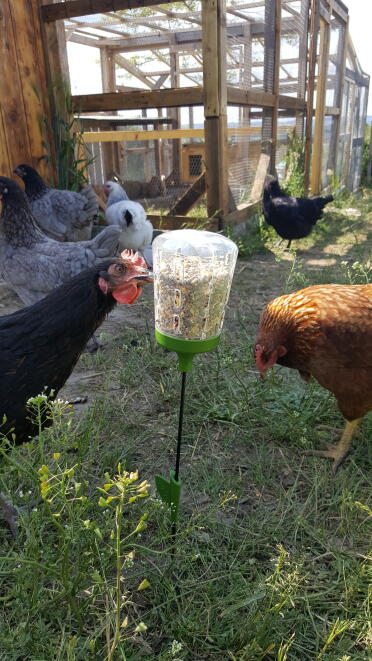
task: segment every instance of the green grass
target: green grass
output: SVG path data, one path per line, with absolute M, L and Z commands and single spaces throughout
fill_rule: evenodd
M 276 368 L 262 382 L 255 371 L 252 349 L 260 311 L 267 299 L 315 282 L 367 282 L 371 275 L 372 196 L 344 202 L 347 208 L 358 207 L 363 215 L 356 218 L 330 211 L 294 254 L 275 245 L 276 240 L 258 219 L 242 243 L 222 344 L 217 351 L 196 358 L 194 370 L 188 376 L 181 473 L 185 485 L 174 557 L 167 510 L 155 495 L 154 474 L 166 475 L 174 463 L 180 381 L 175 356 L 154 343 L 151 318 L 151 300 L 144 294 L 139 311 L 149 319 L 137 330 L 124 327 L 103 353 L 83 356 L 77 369 L 98 372 L 100 380 L 87 413 L 75 418 L 62 402 L 52 407 L 54 425 L 32 441 L 3 456 L 0 489 L 9 493 L 21 509 L 20 534 L 14 541 L 5 528 L 0 528 L 0 659 L 5 661 L 119 661 L 368 661 L 372 642 L 370 623 L 371 450 L 372 416 L 366 416 L 350 455 L 333 480 L 326 460 L 303 456 L 302 451 L 319 445 L 330 433 L 316 430 L 318 424 L 340 426 L 343 421 L 333 397 L 316 383 L 305 385 L 294 371 Z M 140 471 L 138 480 L 128 485 L 129 476 L 117 476 L 119 463 L 122 471 Z M 127 493 L 145 480 L 151 484 L 149 497 L 143 497 L 147 487 Z

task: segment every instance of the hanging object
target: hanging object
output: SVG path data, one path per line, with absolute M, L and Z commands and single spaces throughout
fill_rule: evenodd
M 186 379 L 186 373 L 191 370 L 194 354 L 210 351 L 218 346 L 238 252 L 237 247 L 233 241 L 219 234 L 207 231 L 184 229 L 164 233 L 156 238 L 152 243 L 153 257 L 155 312 L 155 334 L 157 342 L 169 350 L 175 351 L 178 355 L 178 365 L 182 375 L 182 383 L 180 407 L 176 466 L 175 471 L 171 471 L 169 481 L 159 475 L 155 478 L 160 498 L 169 505 L 174 533 L 179 508 L 181 484 L 179 477 L 181 438 Z

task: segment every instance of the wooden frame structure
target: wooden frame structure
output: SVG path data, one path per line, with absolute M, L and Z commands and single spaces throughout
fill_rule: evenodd
M 120 165 L 118 145 L 129 145 L 131 140 L 153 142 L 156 171 L 161 174 L 164 168 L 162 144 L 170 139 L 174 178 L 180 174 L 182 141 L 203 139 L 208 216 L 220 227 L 225 223 L 239 223 L 257 208 L 267 169 L 273 172 L 282 166 L 286 135 L 293 127 L 305 140 L 305 181 L 311 183 L 311 192 L 316 193 L 329 182 L 329 172 L 341 176 L 353 188 L 358 182 L 358 159 L 353 156 L 360 151 L 360 134 L 365 112 L 369 80 L 362 72 L 348 35 L 347 7 L 338 0 L 201 0 L 198 11 L 186 11 L 182 1 L 158 4 L 156 0 L 19 0 L 15 3 L 3 0 L 20 22 L 31 11 L 39 52 L 35 68 L 44 100 L 48 81 L 55 91 L 54 97 L 41 108 L 33 107 L 32 124 L 36 126 L 36 114 L 50 117 L 59 100 L 60 81 L 70 79 L 66 43 L 70 42 L 99 49 L 103 93 L 79 94 L 72 97 L 76 110 L 90 130 L 85 133 L 86 142 L 92 145 L 99 143 L 103 172 L 117 171 Z M 244 153 L 248 161 L 254 152 L 248 199 L 242 204 L 232 198 L 229 180 L 232 162 L 238 152 L 240 160 L 235 169 L 243 168 Z M 0 126 L 0 160 L 5 170 L 20 160 L 35 162 L 42 152 L 42 137 L 30 142 L 23 158 L 4 155 L 7 109 L 4 109 Z M 158 65 L 138 64 L 139 54 L 148 52 L 156 56 Z M 194 127 L 194 107 L 204 108 L 204 128 Z M 130 110 L 140 111 L 141 117 L 130 131 L 131 120 L 122 113 Z M 330 54 L 331 30 L 339 30 L 337 51 Z M 181 108 L 189 108 L 189 129 L 181 128 Z M 229 111 L 238 109 L 239 125 L 229 123 Z M 131 80 L 124 84 L 118 80 L 117 71 L 125 71 Z M 148 109 L 157 109 L 158 118 L 148 117 Z M 257 147 L 269 157 L 259 161 Z M 167 216 L 167 223 L 179 224 L 181 220 Z M 20 67 L 18 76 L 27 78 L 27 70 Z M 358 135 L 353 131 L 356 113 L 358 117 Z M 0 84 L 7 91 L 7 82 L 2 76 Z M 346 148 L 340 156 L 339 142 Z M 24 103 L 31 104 L 29 91 Z M 15 48 L 24 48 L 20 40 Z M 40 36 L 44 45 L 43 57 Z

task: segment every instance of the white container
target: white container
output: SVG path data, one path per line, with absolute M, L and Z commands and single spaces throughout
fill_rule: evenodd
M 222 329 L 225 310 L 230 291 L 238 250 L 234 242 L 219 234 L 202 230 L 185 229 L 165 232 L 157 237 L 152 243 L 153 257 L 155 312 L 155 325 L 157 330 L 165 335 L 188 340 L 203 340 L 218 336 Z

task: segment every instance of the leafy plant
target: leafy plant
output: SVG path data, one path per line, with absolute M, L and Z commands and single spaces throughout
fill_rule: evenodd
M 55 110 L 50 121 L 46 116 L 41 118 L 41 125 L 44 136 L 43 145 L 47 153 L 41 158 L 53 164 L 55 154 L 56 188 L 78 191 L 88 182 L 87 169 L 94 161 L 94 157 L 88 150 L 83 138 L 84 132 L 72 102 L 72 98 L 68 86 L 64 82 L 59 90 L 60 105 Z M 49 135 L 53 135 L 53 147 L 49 141 Z
M 287 142 L 287 151 L 285 156 L 286 170 L 286 177 L 283 188 L 287 194 L 296 197 L 304 197 L 304 178 L 305 152 L 304 143 L 300 137 L 294 131 L 288 135 Z

